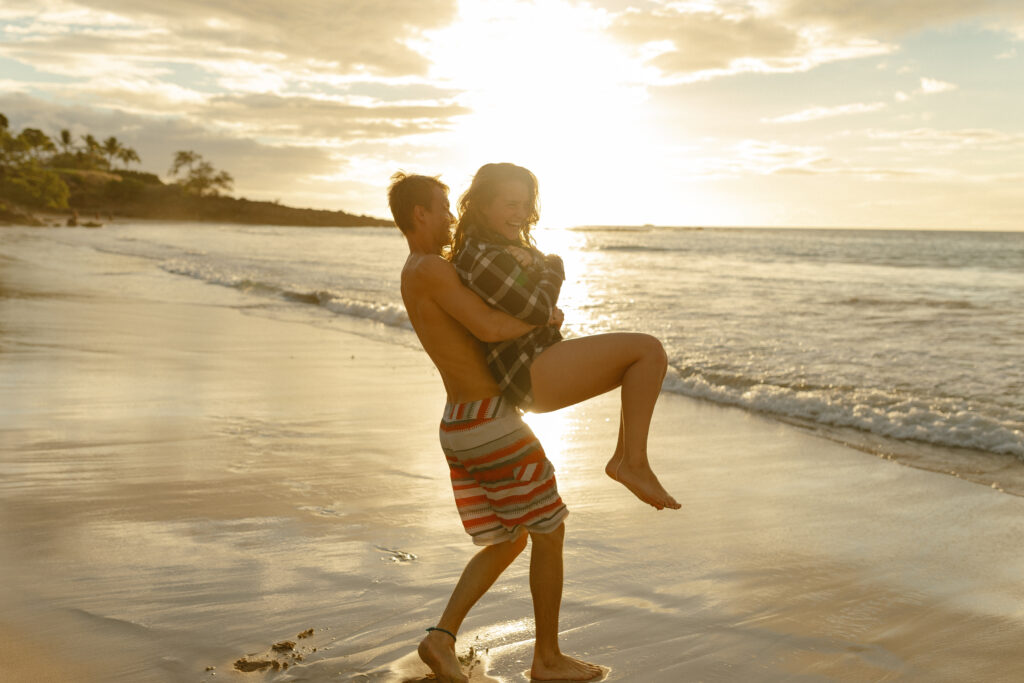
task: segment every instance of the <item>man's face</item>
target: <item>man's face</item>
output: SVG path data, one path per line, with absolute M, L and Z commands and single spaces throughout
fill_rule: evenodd
M 481 212 L 485 227 L 511 240 L 516 240 L 531 209 L 530 194 L 525 183 L 513 180 L 504 182 L 499 185 L 497 194 L 489 204 L 484 206 Z
M 438 250 L 450 243 L 452 226 L 454 218 L 450 211 L 449 198 L 442 188 L 435 186 L 431 206 L 427 212 L 426 229 L 433 238 Z

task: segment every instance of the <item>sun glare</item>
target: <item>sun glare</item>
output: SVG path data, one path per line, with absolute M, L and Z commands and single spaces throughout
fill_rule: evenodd
M 446 174 L 455 187 L 463 187 L 482 163 L 507 160 L 527 166 L 539 177 L 542 190 L 542 225 L 575 225 L 588 222 L 609 223 L 637 213 L 633 198 L 659 170 L 658 138 L 646 118 L 641 63 L 601 32 L 608 17 L 603 11 L 553 0 L 528 4 L 501 0 L 487 3 L 462 2 L 459 19 L 453 26 L 428 36 L 434 76 L 463 91 L 463 102 L 473 113 L 461 118 L 447 137 L 450 172 Z

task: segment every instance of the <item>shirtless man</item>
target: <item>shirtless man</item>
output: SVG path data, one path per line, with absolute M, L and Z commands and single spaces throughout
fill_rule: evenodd
M 528 332 L 535 327 L 490 307 L 461 283 L 452 264 L 440 255 L 449 244 L 453 218 L 449 209 L 448 188 L 435 178 L 400 173 L 393 175 L 388 197 L 392 213 L 411 250 L 401 275 L 401 291 L 408 316 L 424 348 L 440 372 L 448 396 L 441 424 L 441 442 L 450 470 L 457 506 L 466 530 L 482 549 L 468 562 L 439 621 L 419 644 L 418 653 L 441 682 L 467 682 L 454 650 L 456 633 L 469 610 L 531 541 L 530 584 L 534 607 L 536 638 L 530 677 L 539 680 L 591 680 L 604 674 L 602 668 L 562 654 L 558 641 L 558 622 L 563 580 L 562 548 L 567 511 L 558 494 L 553 469 L 538 441 L 514 407 L 500 397 L 500 390 L 488 370 L 480 342 L 512 339 Z M 559 313 L 550 322 L 560 325 Z

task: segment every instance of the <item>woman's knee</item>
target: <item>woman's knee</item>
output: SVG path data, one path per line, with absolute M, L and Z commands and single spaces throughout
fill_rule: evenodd
M 668 359 L 667 354 L 661 342 L 654 336 L 647 334 L 639 334 L 644 350 L 645 356 L 656 362 L 667 369 Z

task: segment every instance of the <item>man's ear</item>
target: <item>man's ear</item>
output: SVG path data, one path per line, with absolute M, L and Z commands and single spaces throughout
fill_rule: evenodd
M 426 220 L 427 208 L 420 205 L 414 205 L 413 209 L 412 216 L 414 223 L 418 224 Z

